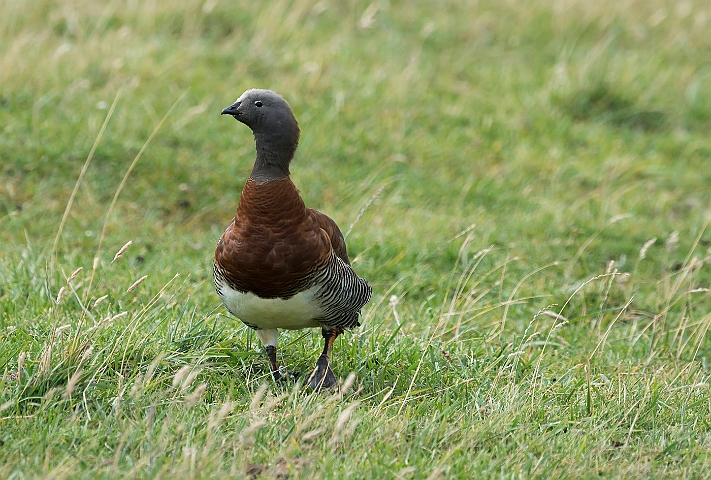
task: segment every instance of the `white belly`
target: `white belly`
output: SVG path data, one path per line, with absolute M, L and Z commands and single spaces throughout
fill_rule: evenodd
M 324 312 L 314 301 L 315 288 L 304 291 L 286 300 L 282 299 L 263 299 L 251 293 L 242 293 L 234 290 L 223 284 L 220 290 L 220 295 L 225 305 L 230 312 L 245 323 L 265 329 L 297 329 L 321 326 L 319 322 L 313 319 L 322 317 Z

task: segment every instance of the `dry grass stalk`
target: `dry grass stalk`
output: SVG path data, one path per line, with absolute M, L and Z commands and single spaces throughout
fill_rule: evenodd
M 344 395 L 348 392 L 355 382 L 355 381 L 357 377 L 355 373 L 351 372 L 352 373 L 349 373 L 346 379 L 340 389 L 342 395 Z
M 54 340 L 52 340 L 45 348 L 41 356 L 39 365 L 38 374 L 36 378 L 41 378 L 49 371 L 50 367 L 54 344 Z
M 640 250 L 639 257 L 640 260 L 645 258 L 648 250 L 656 243 L 657 239 L 657 237 L 653 237 L 644 244 Z
M 58 336 L 65 330 L 69 329 L 71 326 L 70 324 L 66 324 L 56 328 L 55 333 Z
M 255 414 L 258 410 L 268 386 L 266 383 L 262 383 L 258 390 L 255 393 L 250 404 L 250 413 Z
M 157 408 L 156 404 L 151 404 L 149 407 L 148 411 L 145 418 L 145 422 L 148 427 L 152 426 L 155 420 L 156 412 Z
M 346 424 L 357 407 L 359 406 L 360 402 L 357 401 L 352 403 L 345 409 L 341 413 L 338 418 L 334 427 L 333 433 L 331 439 L 329 440 L 329 444 L 335 444 L 341 439 L 341 435 Z
M 260 429 L 266 426 L 268 422 L 261 420 L 256 420 L 244 429 L 241 433 L 239 437 L 239 443 L 247 448 L 251 447 L 254 443 L 254 434 Z
M 101 321 L 97 324 L 90 328 L 85 331 L 85 333 L 88 333 L 101 327 L 118 319 L 125 316 L 129 313 L 126 311 L 120 313 L 113 316 L 108 316 Z
M 399 302 L 399 298 L 395 295 L 392 295 L 389 300 L 389 305 L 392 311 L 397 324 L 399 325 L 401 324 L 399 314 L 397 311 L 397 306 Z
M 192 367 L 190 365 L 186 365 L 182 367 L 181 367 L 175 375 L 172 382 L 173 387 L 176 387 L 181 384 L 188 373 Z
M 76 387 L 76 385 L 80 379 L 83 372 L 79 367 L 72 376 L 68 382 L 65 390 L 62 395 L 62 399 L 67 400 L 71 397 Z
M 59 304 L 65 296 L 67 291 L 66 288 L 65 286 L 61 287 L 57 295 L 56 299 L 56 303 Z
M 673 231 L 669 236 L 665 242 L 665 247 L 666 251 L 670 253 L 675 251 L 678 249 L 679 237 L 679 231 Z
M 126 291 L 126 293 L 132 292 L 132 291 L 144 281 L 146 280 L 147 276 L 148 275 L 144 275 L 132 284 Z
M 83 269 L 83 267 L 79 267 L 66 279 L 67 283 L 71 283 L 78 275 Z
M 132 241 L 129 240 L 126 244 L 123 245 L 115 255 L 111 263 L 113 263 L 123 255 L 128 248 L 132 245 Z
M 315 409 L 309 416 L 297 423 L 296 428 L 297 434 L 309 428 L 313 424 L 315 420 L 322 419 L 323 417 L 323 405 L 318 405 Z
M 15 405 L 15 401 L 9 401 L 0 405 L 0 413 L 10 408 L 14 405 Z
M 104 295 L 96 299 L 92 306 L 92 308 L 94 308 L 96 307 L 107 298 L 108 298 L 108 295 Z
M 427 480 L 434 480 L 438 478 L 444 477 L 446 472 L 446 467 L 441 465 L 434 469 L 426 479 Z
M 18 380 L 18 383 L 21 379 L 22 371 L 26 357 L 26 352 L 22 351 L 18 357 L 17 382 Z
M 348 229 L 344 235 L 344 238 L 347 239 L 350 234 L 355 226 L 361 219 L 370 208 L 380 195 L 381 195 L 385 188 L 384 184 L 378 189 L 362 208 L 357 215 L 354 221 L 350 224 Z
M 94 349 L 92 345 L 88 345 L 88 346 L 85 350 L 80 358 L 80 365 L 84 363 L 91 355 L 93 353 Z
M 196 387 L 194 391 L 185 397 L 185 402 L 187 406 L 192 406 L 198 403 L 206 389 L 207 385 L 206 383 L 202 383 Z
M 567 323 L 570 320 L 564 316 L 551 310 L 543 310 L 539 312 L 540 314 L 554 319 L 558 321 Z
M 262 413 L 267 413 L 276 407 L 281 404 L 284 399 L 289 396 L 288 391 L 280 395 L 270 397 L 268 401 L 265 402 L 262 408 Z
M 231 413 L 235 406 L 235 403 L 228 400 L 220 407 L 216 414 L 211 414 L 208 423 L 208 431 L 212 430 L 222 423 L 227 416 Z
M 52 272 L 53 271 L 56 258 L 56 254 L 59 242 L 67 219 L 71 210 L 75 197 L 84 178 L 85 174 L 109 122 L 123 90 L 119 89 L 109 110 L 101 128 L 87 157 L 82 167 L 78 178 L 68 201 L 57 232 L 55 237 L 50 256 L 50 262 Z
M 326 431 L 325 428 L 317 428 L 315 429 L 305 433 L 301 438 L 302 442 L 307 442 L 312 440 L 316 438 L 322 434 Z
M 193 370 L 189 372 L 187 376 L 185 378 L 181 386 L 181 391 L 186 391 L 192 383 L 202 370 L 201 368 L 194 368 Z

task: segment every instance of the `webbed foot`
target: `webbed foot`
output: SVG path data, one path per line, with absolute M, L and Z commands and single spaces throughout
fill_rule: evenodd
M 318 360 L 314 370 L 307 379 L 307 385 L 316 392 L 322 389 L 329 389 L 334 387 L 338 384 L 335 375 L 330 367 L 328 357 L 324 355 L 321 355 Z

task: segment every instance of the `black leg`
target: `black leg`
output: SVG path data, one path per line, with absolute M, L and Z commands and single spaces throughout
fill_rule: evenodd
M 272 373 L 275 380 L 278 380 L 283 377 L 281 375 L 277 364 L 276 353 L 276 346 L 268 345 L 265 348 L 267 355 L 269 359 Z
M 324 339 L 324 349 L 316 364 L 316 367 L 307 379 L 307 383 L 312 389 L 317 390 L 335 387 L 337 383 L 329 362 L 331 348 L 337 336 L 344 332 L 341 329 L 336 328 L 332 329 L 322 329 L 322 335 Z

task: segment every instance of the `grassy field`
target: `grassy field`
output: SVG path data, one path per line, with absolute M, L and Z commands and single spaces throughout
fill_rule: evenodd
M 5 478 L 535 478 L 709 478 L 711 474 L 711 229 L 711 7 L 707 1 L 509 1 L 337 2 L 306 0 L 267 2 L 3 1 L 0 5 L 0 477 Z M 273 384 L 260 341 L 223 309 L 212 285 L 212 249 L 234 211 L 255 154 L 249 129 L 218 114 L 248 87 L 272 88 L 288 98 L 302 127 L 302 140 L 291 173 L 307 204 L 331 215 L 346 233 L 354 268 L 375 287 L 360 328 L 337 339 L 333 368 L 345 383 L 337 393 L 311 394 L 296 381 Z M 279 360 L 303 379 L 321 350 L 320 331 L 285 333 Z

